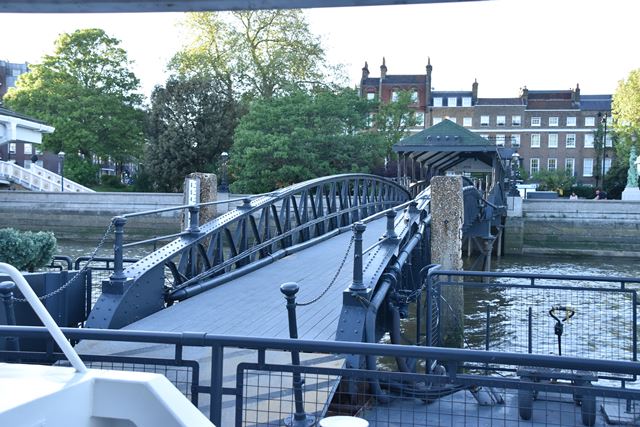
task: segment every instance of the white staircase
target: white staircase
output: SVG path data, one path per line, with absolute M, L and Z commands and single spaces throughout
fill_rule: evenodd
M 0 179 L 4 179 L 18 184 L 32 191 L 54 192 L 58 192 L 62 191 L 61 180 L 61 176 L 37 165 L 32 163 L 30 169 L 24 168 L 16 164 L 2 161 L 0 161 Z M 64 177 L 64 192 L 93 192 L 94 191 Z

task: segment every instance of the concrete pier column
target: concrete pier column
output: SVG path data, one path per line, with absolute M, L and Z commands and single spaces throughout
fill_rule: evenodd
M 462 260 L 462 228 L 464 215 L 463 188 L 462 176 L 436 176 L 431 179 L 431 255 L 432 263 L 440 264 L 444 270 L 461 270 L 463 265 Z M 442 344 L 449 347 L 462 347 L 463 339 L 463 312 L 464 302 L 462 286 L 442 286 L 440 303 L 441 311 L 441 330 Z

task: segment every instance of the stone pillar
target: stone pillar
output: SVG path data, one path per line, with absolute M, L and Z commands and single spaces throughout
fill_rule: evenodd
M 462 176 L 436 176 L 431 179 L 431 258 L 433 263 L 441 265 L 443 270 L 462 270 L 462 228 L 464 215 L 463 188 Z M 449 347 L 462 347 L 463 339 L 463 311 L 464 305 L 463 286 L 442 286 L 441 315 L 441 329 L 442 345 Z
M 184 187 L 184 198 L 183 203 L 186 205 L 211 202 L 217 200 L 217 176 L 214 174 L 196 172 L 190 174 L 185 178 Z M 209 222 L 217 216 L 217 210 L 216 205 L 202 207 L 199 212 L 199 225 Z M 188 214 L 183 217 L 183 228 L 187 228 L 189 224 Z

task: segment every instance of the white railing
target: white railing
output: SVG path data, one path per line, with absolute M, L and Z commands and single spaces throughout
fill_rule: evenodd
M 32 163 L 30 169 L 26 169 L 16 164 L 7 162 L 0 161 L 0 176 L 19 184 L 33 191 L 58 192 L 62 191 L 61 176 Z M 66 178 L 64 180 L 64 192 L 93 192 L 94 191 Z

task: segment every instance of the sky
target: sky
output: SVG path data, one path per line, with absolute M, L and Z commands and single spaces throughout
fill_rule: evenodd
M 433 67 L 432 83 L 436 90 L 470 90 L 474 79 L 479 81 L 479 97 L 498 97 L 517 96 L 521 87 L 526 86 L 530 89 L 570 89 L 579 82 L 582 94 L 613 93 L 619 80 L 624 79 L 632 69 L 640 68 L 640 33 L 637 29 L 640 3 L 636 0 L 495 0 L 491 1 L 433 4 L 313 9 L 306 11 L 312 32 L 320 37 L 330 63 L 343 65 L 350 85 L 358 84 L 364 62 L 368 61 L 372 77 L 379 76 L 382 57 L 386 58 L 388 74 L 424 74 L 428 57 Z M 165 83 L 167 63 L 186 38 L 180 23 L 183 15 L 179 13 L 143 13 L 137 14 L 0 14 L 0 58 L 12 62 L 38 63 L 44 54 L 52 54 L 54 41 L 59 34 L 83 28 L 101 27 L 111 36 L 118 38 L 134 63 L 133 70 L 141 80 L 143 93 L 148 97 L 155 85 Z

